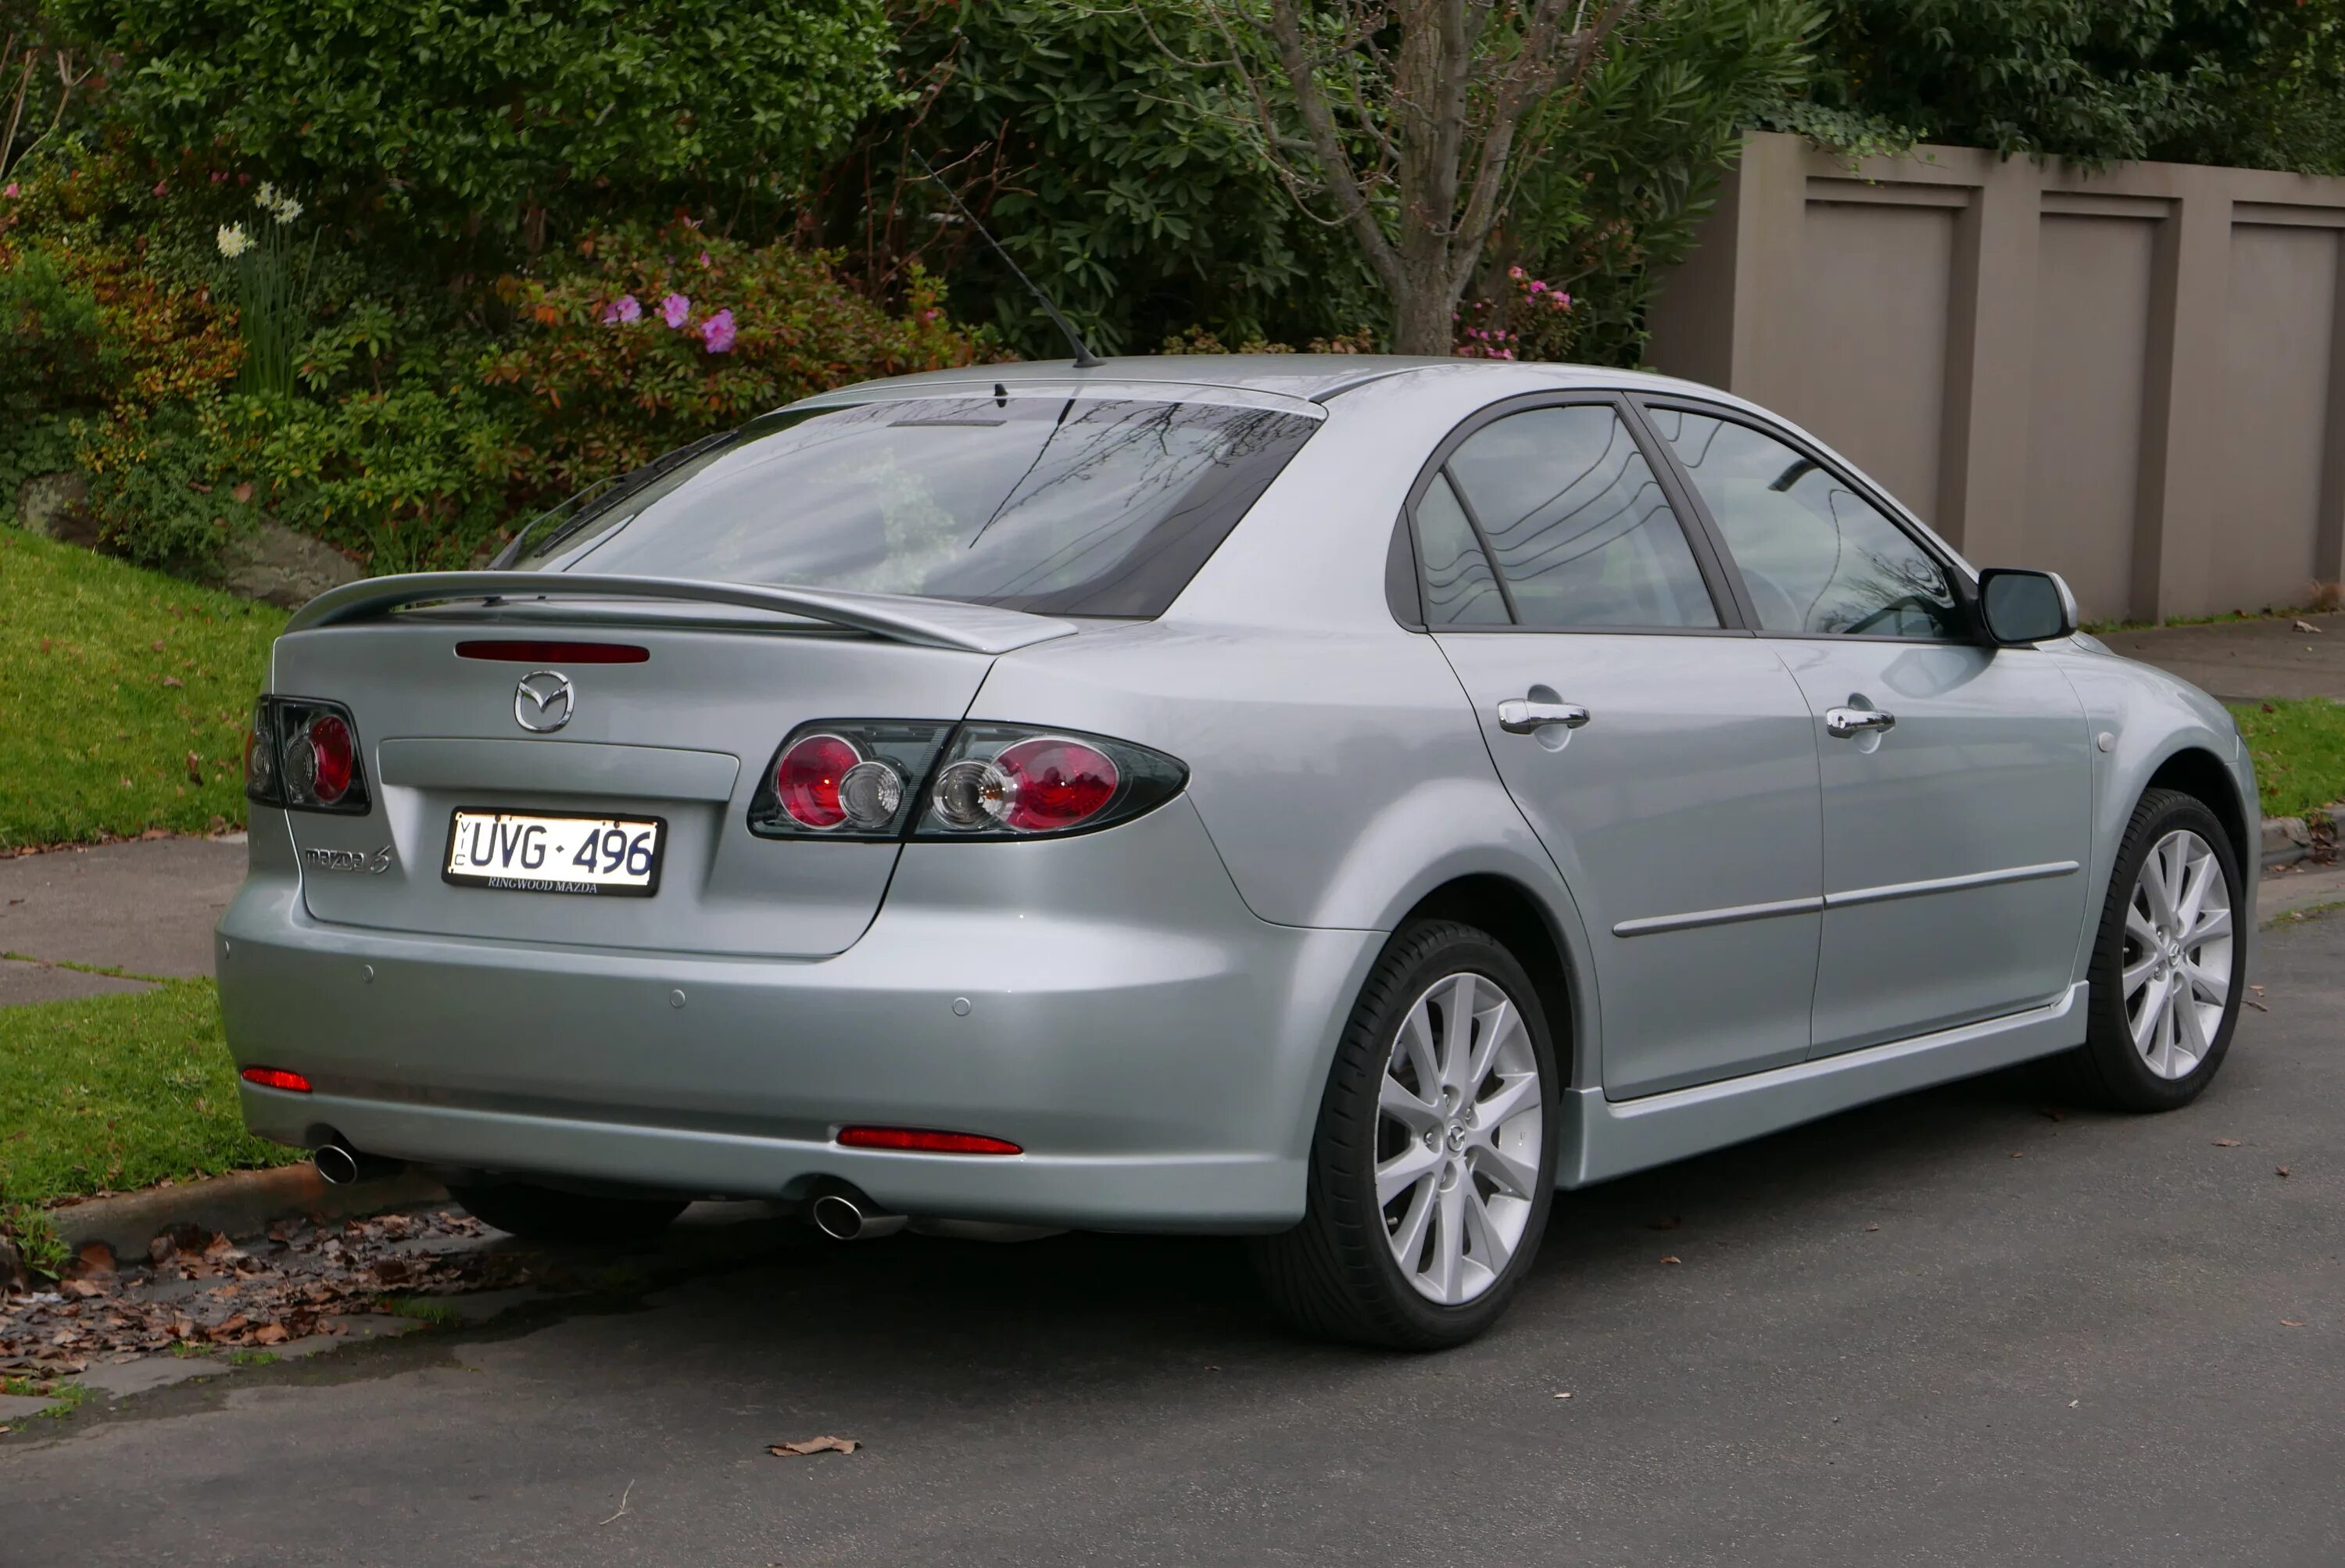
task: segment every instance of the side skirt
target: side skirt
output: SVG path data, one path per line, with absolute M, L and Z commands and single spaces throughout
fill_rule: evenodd
M 1589 1185 L 1758 1137 L 1878 1100 L 2056 1053 L 2082 1043 L 2088 986 L 2080 981 L 2053 1003 L 2017 1013 L 1719 1082 L 1618 1102 L 1605 1100 L 1600 1087 L 1574 1090 L 1566 1097 L 1567 1145 L 1556 1181 L 1562 1189 Z

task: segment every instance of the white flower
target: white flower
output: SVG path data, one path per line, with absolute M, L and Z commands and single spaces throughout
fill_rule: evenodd
M 255 198 L 256 206 L 266 209 L 274 208 L 279 200 L 279 195 L 272 182 L 264 181 L 259 186 Z
M 218 227 L 216 238 L 219 253 L 225 258 L 233 260 L 242 255 L 250 248 L 251 240 L 239 222 Z
M 289 224 L 299 218 L 304 210 L 303 205 L 288 192 L 273 209 L 277 220 L 281 224 Z

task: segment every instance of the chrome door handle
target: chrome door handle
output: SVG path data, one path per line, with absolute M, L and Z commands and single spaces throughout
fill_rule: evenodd
M 1896 720 L 1893 713 L 1866 708 L 1835 707 L 1828 709 L 1824 717 L 1828 734 L 1838 738 L 1851 738 L 1863 733 L 1887 731 L 1894 727 Z
M 1509 734 L 1529 734 L 1549 725 L 1558 724 L 1574 730 L 1589 723 L 1591 716 L 1588 709 L 1576 704 L 1514 698 L 1500 701 L 1497 708 L 1500 728 Z

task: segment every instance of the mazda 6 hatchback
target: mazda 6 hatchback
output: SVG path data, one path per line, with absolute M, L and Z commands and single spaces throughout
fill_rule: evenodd
M 1651 376 L 1560 366 L 1283 355 L 979 367 L 864 384 L 796 403 L 627 475 L 531 524 L 486 571 L 371 579 L 317 598 L 277 641 L 249 749 L 250 875 L 218 930 L 219 990 L 249 1125 L 343 1176 L 394 1161 L 423 1166 L 490 1224 L 526 1235 L 646 1233 L 699 1196 L 801 1205 L 838 1236 L 939 1223 L 1245 1235 L 1276 1308 L 1307 1330 L 1391 1346 L 1448 1346 L 1484 1329 L 1524 1285 L 1559 1188 L 1576 1188 L 1942 1081 L 2049 1056 L 2081 1093 L 2138 1112 L 2188 1103 L 2220 1067 L 2241 997 L 2255 873 L 2249 757 L 2218 703 L 2084 636 L 2056 577 L 1974 566 L 1815 438 L 1733 396 Z

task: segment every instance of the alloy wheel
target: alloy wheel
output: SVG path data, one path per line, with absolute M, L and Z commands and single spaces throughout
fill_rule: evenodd
M 2133 1046 L 2154 1074 L 2168 1080 L 2188 1076 L 2205 1057 L 2218 1033 L 2228 1002 L 2232 971 L 2233 919 L 2228 888 L 2220 862 L 2205 839 L 2187 829 L 2177 829 L 2160 838 L 2141 864 L 2126 915 L 2119 983 Z
M 1485 975 L 1465 971 L 1435 981 L 1406 1013 L 1392 1042 L 1380 1087 L 1375 1189 L 1392 1255 L 1415 1289 L 1434 1302 L 1454 1306 L 1476 1299 L 1498 1281 L 1520 1244 L 1532 1215 L 1546 1130 L 1538 1054 L 1521 1013 L 1504 989 Z

